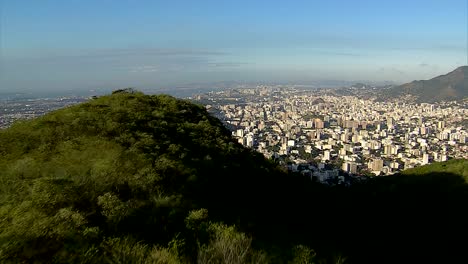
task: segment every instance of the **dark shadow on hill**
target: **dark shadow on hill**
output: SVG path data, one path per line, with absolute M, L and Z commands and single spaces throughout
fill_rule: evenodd
M 468 257 L 465 253 L 468 234 L 468 215 L 467 210 L 468 186 L 463 178 L 457 175 L 444 173 L 432 173 L 430 174 L 405 176 L 399 175 L 372 179 L 368 183 L 354 185 L 350 188 L 314 186 L 309 189 L 307 196 L 295 201 L 288 201 L 293 206 L 285 211 L 287 218 L 279 218 L 284 222 L 278 222 L 278 230 L 271 230 L 271 234 L 286 236 L 278 237 L 278 241 L 294 240 L 295 243 L 306 243 L 324 256 L 340 254 L 347 256 L 349 263 L 427 263 L 435 261 L 441 263 L 466 263 Z M 293 195 L 296 190 L 290 189 L 282 195 Z

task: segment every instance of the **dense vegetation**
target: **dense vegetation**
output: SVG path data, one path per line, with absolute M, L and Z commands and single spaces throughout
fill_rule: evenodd
M 18 123 L 0 133 L 0 262 L 6 263 L 288 263 L 389 263 L 462 260 L 468 260 L 458 239 L 468 237 L 467 217 L 464 209 L 468 200 L 468 186 L 465 181 L 467 161 L 452 161 L 420 168 L 401 175 L 374 179 L 348 188 L 341 186 L 329 187 L 314 183 L 300 176 L 287 174 L 262 156 L 235 143 L 220 121 L 208 115 L 203 107 L 162 95 L 149 96 L 130 90 L 121 90 L 79 105 L 60 110 L 34 120 Z
M 244 148 L 232 140 L 230 134 L 218 120 L 208 115 L 203 107 L 166 96 L 148 96 L 132 91 L 118 91 L 110 96 L 105 96 L 80 105 L 57 111 L 35 120 L 16 124 L 12 127 L 0 132 L 0 180 L 0 245 L 1 261 L 53 260 L 57 262 L 100 262 L 105 258 L 111 260 L 116 250 L 126 259 L 125 247 L 141 247 L 150 254 L 161 254 L 159 247 L 182 244 L 173 255 L 192 262 L 204 251 L 200 247 L 208 243 L 210 236 L 242 236 L 229 226 L 223 226 L 220 222 L 261 231 L 256 225 L 276 216 L 283 205 L 279 191 L 285 174 L 260 155 Z M 202 230 L 206 238 L 195 236 L 194 225 L 186 222 L 201 209 L 209 210 L 209 221 L 205 211 L 198 221 L 213 222 Z

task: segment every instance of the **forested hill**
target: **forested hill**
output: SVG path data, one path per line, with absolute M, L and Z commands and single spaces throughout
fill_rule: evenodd
M 208 209 L 212 221 L 222 220 L 225 224 L 236 224 L 255 229 L 255 224 L 274 216 L 273 207 L 281 210 L 282 202 L 276 198 L 284 184 L 281 180 L 286 175 L 261 155 L 246 149 L 232 140 L 230 132 L 222 126 L 221 122 L 207 113 L 204 107 L 163 95 L 149 96 L 130 90 L 121 90 L 79 105 L 56 111 L 34 120 L 17 123 L 8 129 L 0 131 L 0 261 L 25 262 L 36 260 L 65 262 L 84 261 L 105 261 L 99 257 L 115 254 L 111 239 L 141 241 L 150 246 L 165 246 L 177 235 L 186 231 L 186 218 L 192 210 Z
M 443 263 L 467 263 L 464 240 L 468 235 L 466 206 L 468 202 L 468 186 L 465 179 L 467 160 L 451 161 L 419 168 L 400 175 L 377 178 L 348 187 L 320 185 L 300 176 L 285 173 L 272 162 L 233 141 L 229 132 L 218 120 L 207 113 L 204 107 L 163 95 L 151 96 L 130 90 L 121 90 L 85 103 L 56 111 L 34 120 L 20 122 L 5 130 L 0 130 L 0 263 L 320 263 L 422 263 L 432 261 Z

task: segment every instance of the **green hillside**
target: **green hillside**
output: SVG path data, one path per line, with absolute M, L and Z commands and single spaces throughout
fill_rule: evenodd
M 434 174 L 439 173 L 448 173 L 463 176 L 468 182 L 468 160 L 450 160 L 446 162 L 440 162 L 411 169 L 402 172 L 401 175 L 410 175 L 408 176 L 415 175 L 413 176 L 421 175 L 425 175 L 430 173 Z
M 468 201 L 467 160 L 455 160 L 409 170 L 400 175 L 374 178 L 351 186 L 324 186 L 297 175 L 285 173 L 271 161 L 235 142 L 219 120 L 209 115 L 204 107 L 163 95 L 150 96 L 130 90 L 121 90 L 79 105 L 56 111 L 34 120 L 17 123 L 8 129 L 0 131 L 0 263 L 421 263 L 433 261 L 444 263 L 463 263 L 468 261 L 462 241 L 468 236 L 466 205 Z
M 209 210 L 210 220 L 253 227 L 252 219 L 269 217 L 270 203 L 275 201 L 273 193 L 278 191 L 278 180 L 284 174 L 259 154 L 251 152 L 232 140 L 230 134 L 218 120 L 208 115 L 203 107 L 167 96 L 148 96 L 130 90 L 116 92 L 110 96 L 104 96 L 86 103 L 57 111 L 32 121 L 17 123 L 9 129 L 0 131 L 0 262 L 32 262 L 37 260 L 63 262 L 112 262 L 113 254 L 126 244 L 140 241 L 142 247 L 165 247 L 178 236 L 189 245 L 175 255 L 198 257 L 192 251 L 197 249 L 195 241 L 191 242 L 186 217 L 197 210 Z M 204 211 L 202 220 L 207 220 Z M 161 254 L 157 249 L 152 254 Z

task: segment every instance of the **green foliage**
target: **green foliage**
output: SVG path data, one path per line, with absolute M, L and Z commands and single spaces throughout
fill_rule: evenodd
M 299 245 L 293 248 L 293 258 L 291 262 L 289 263 L 294 264 L 309 264 L 313 263 L 316 253 L 311 249 L 306 246 L 302 245 Z
M 198 263 L 224 263 L 228 264 L 257 263 L 267 263 L 265 253 L 254 250 L 251 245 L 252 243 L 252 239 L 243 233 L 237 232 L 233 226 L 228 226 L 218 223 L 210 225 L 209 229 L 212 236 L 210 243 L 201 247 L 198 254 Z
M 59 110 L 34 120 L 16 123 L 11 128 L 0 131 L 0 246 L 2 261 L 31 261 L 35 259 L 60 261 L 67 258 L 71 261 L 78 261 L 79 252 L 91 259 L 102 250 L 114 249 L 108 257 L 113 263 L 115 256 L 127 262 L 127 255 L 134 251 L 128 258 L 138 261 L 150 255 L 166 254 L 161 248 L 181 233 L 191 245 L 180 246 L 181 254 L 189 253 L 188 247 L 192 246 L 195 250 L 208 241 L 207 224 L 207 212 L 199 208 L 211 208 L 215 219 L 234 223 L 240 215 L 247 215 L 251 210 L 248 204 L 262 180 L 282 173 L 259 155 L 253 153 L 234 142 L 220 121 L 209 115 L 203 107 L 165 95 L 148 96 L 129 88 L 116 91 L 111 95 L 94 99 L 86 103 Z M 260 178 L 246 193 L 245 199 L 235 209 L 235 194 L 227 189 L 222 190 L 214 186 L 240 185 L 243 179 L 251 178 L 255 174 Z M 154 246 L 162 250 L 149 254 Z M 134 248 L 126 247 L 135 242 Z M 133 240 L 126 239 L 130 234 Z M 219 208 L 219 202 L 225 203 Z
M 104 241 L 101 246 L 104 257 L 100 261 L 107 263 L 120 264 L 133 264 L 131 263 L 140 264 L 140 263 L 147 264 L 178 264 L 182 262 L 177 255 L 169 249 L 161 247 L 157 247 L 149 248 L 149 246 L 140 242 L 134 240 L 128 237 L 122 238 L 109 238 Z M 98 259 L 94 259 L 95 262 Z
M 186 226 L 189 230 L 193 230 L 196 231 L 201 230 L 203 225 L 207 222 L 208 218 L 208 210 L 204 208 L 200 209 L 191 211 L 185 220 Z
M 446 162 L 432 163 L 434 164 L 427 165 L 404 171 L 400 174 L 405 175 L 415 175 L 413 176 L 422 175 L 426 175 L 430 173 L 451 173 L 455 175 L 459 175 L 468 180 L 468 160 L 464 159 L 458 159 L 460 160 L 454 159 L 456 160 L 450 160 Z
M 103 195 L 98 197 L 98 204 L 102 209 L 101 211 L 102 215 L 106 217 L 107 221 L 114 224 L 119 223 L 123 219 L 128 216 L 129 212 L 129 208 L 127 204 L 123 202 L 115 195 L 111 193 L 106 193 Z

